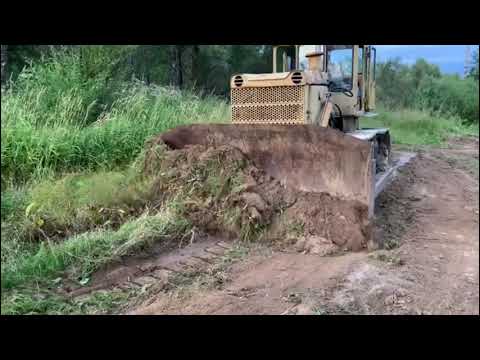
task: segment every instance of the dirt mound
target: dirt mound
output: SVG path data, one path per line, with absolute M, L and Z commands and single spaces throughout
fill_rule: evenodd
M 371 235 L 367 206 L 358 201 L 344 200 L 322 193 L 314 193 L 302 191 L 284 184 L 278 179 L 270 175 L 237 147 L 226 145 L 217 146 L 195 145 L 186 146 L 180 149 L 169 149 L 159 136 L 148 145 L 143 172 L 155 178 L 152 194 L 156 207 L 167 201 L 176 203 L 184 215 L 199 232 L 232 238 L 251 239 L 261 238 L 283 244 L 291 244 L 299 238 L 304 237 L 319 236 L 342 248 L 357 250 L 364 248 Z
M 162 134 L 156 139 L 157 143 L 165 144 L 171 149 L 176 150 L 195 145 L 205 145 L 211 147 L 226 145 L 237 148 L 251 160 L 256 166 L 267 174 L 279 180 L 288 187 L 303 191 L 317 193 L 326 193 L 351 200 L 357 200 L 369 206 L 371 199 L 371 185 L 374 175 L 372 167 L 373 161 L 370 143 L 356 138 L 334 129 L 308 125 L 286 127 L 281 125 L 263 125 L 199 124 L 178 127 Z
M 192 287 L 187 291 L 183 288 L 164 294 L 160 294 L 129 312 L 133 314 L 365 314 L 479 314 L 479 273 L 478 180 L 462 168 L 475 165 L 451 163 L 444 157 L 438 157 L 440 151 L 449 157 L 457 157 L 459 149 L 429 149 L 420 153 L 407 165 L 399 169 L 399 173 L 377 200 L 378 208 L 376 212 L 377 228 L 385 237 L 387 249 L 391 239 L 399 245 L 393 250 L 374 252 L 368 255 L 364 252 L 348 252 L 338 256 L 319 259 L 317 253 L 328 250 L 328 242 L 321 236 L 300 236 L 293 251 L 272 251 L 272 246 L 264 246 L 269 249 L 263 255 L 257 248 L 222 273 L 223 287 Z M 478 153 L 472 154 L 468 148 L 464 153 L 472 159 L 478 159 Z

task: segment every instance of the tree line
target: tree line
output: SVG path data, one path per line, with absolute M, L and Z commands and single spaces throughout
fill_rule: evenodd
M 464 80 L 457 74 L 442 74 L 438 66 L 430 63 L 423 59 L 419 59 L 412 65 L 403 64 L 400 58 L 390 60 L 377 65 L 377 84 L 376 94 L 378 103 L 390 109 L 416 108 L 458 117 L 468 122 L 479 122 L 479 77 L 478 48 L 474 56 L 474 65 Z
M 1 45 L 1 79 L 4 86 L 14 82 L 24 68 L 42 59 L 54 56 L 59 52 L 71 52 L 77 54 L 81 65 L 81 76 L 86 82 L 93 77 L 104 79 L 106 90 L 114 89 L 117 84 L 135 79 L 147 84 L 168 85 L 178 88 L 193 90 L 198 93 L 229 96 L 229 78 L 236 73 L 267 73 L 272 71 L 272 45 L 99 45 L 72 46 L 68 45 Z M 456 115 L 471 122 L 478 121 L 479 114 L 478 107 L 479 56 L 477 48 L 473 55 L 474 65 L 466 79 L 462 79 L 457 75 L 443 75 L 437 66 L 420 59 L 413 65 L 406 65 L 399 59 L 393 59 L 377 65 L 377 93 L 378 103 L 389 108 L 420 108 Z
M 36 61 L 57 51 L 74 51 L 80 54 L 85 70 L 85 76 L 95 76 L 102 72 L 109 72 L 108 78 L 123 81 L 135 78 L 147 84 L 169 85 L 181 88 L 187 88 L 200 90 L 218 95 L 227 95 L 229 88 L 229 80 L 232 74 L 248 72 L 259 73 L 271 71 L 272 55 L 271 45 L 128 45 L 124 46 L 108 45 L 77 46 L 23 45 L 2 45 L 2 85 L 9 79 L 15 79 L 23 68 L 32 61 Z

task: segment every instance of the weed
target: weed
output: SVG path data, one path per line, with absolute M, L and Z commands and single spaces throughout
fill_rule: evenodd
M 371 258 L 376 260 L 392 264 L 398 266 L 404 265 L 404 261 L 401 257 L 396 254 L 388 252 L 389 251 L 377 251 L 368 256 L 372 257 Z
M 294 237 L 301 236 L 304 234 L 304 223 L 300 221 L 296 220 L 293 221 L 288 224 L 287 229 L 288 234 L 294 236 Z
M 316 315 L 329 315 L 328 309 L 327 311 L 326 309 L 319 307 L 317 307 L 313 309 L 313 313 Z

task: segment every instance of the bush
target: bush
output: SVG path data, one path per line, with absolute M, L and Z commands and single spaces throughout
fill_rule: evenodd
M 417 93 L 416 105 L 433 111 L 448 115 L 460 117 L 468 122 L 479 122 L 479 88 L 478 83 L 473 78 L 461 79 L 455 76 L 444 76 L 437 79 L 429 79 L 421 83 Z

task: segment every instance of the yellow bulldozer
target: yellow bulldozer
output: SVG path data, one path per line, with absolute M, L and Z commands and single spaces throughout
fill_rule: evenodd
M 182 148 L 188 145 L 207 144 L 236 146 L 270 175 L 285 184 L 302 191 L 324 193 L 344 199 L 359 201 L 367 206 L 370 218 L 374 213 L 374 199 L 383 189 L 397 168 L 410 159 L 403 157 L 392 162 L 389 130 L 384 128 L 369 129 L 360 127 L 361 117 L 375 116 L 375 80 L 376 48 L 370 45 L 275 45 L 273 49 L 273 72 L 266 74 L 238 74 L 231 77 L 231 124 L 192 125 L 176 128 L 162 135 L 162 139 L 171 148 Z

